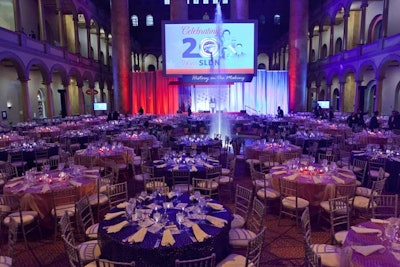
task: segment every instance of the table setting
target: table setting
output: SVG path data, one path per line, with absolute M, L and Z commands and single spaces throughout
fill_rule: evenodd
M 343 249 L 348 251 L 347 255 L 350 259 L 351 264 L 355 267 L 360 266 L 400 266 L 400 218 L 376 219 L 373 218 L 370 220 L 351 227 L 344 243 Z
M 177 194 L 173 192 L 163 195 L 158 191 L 149 196 L 145 191 L 127 202 L 122 203 L 111 209 L 100 223 L 99 233 L 103 254 L 102 256 L 115 260 L 134 260 L 138 263 L 147 264 L 154 266 L 173 266 L 176 258 L 188 258 L 192 255 L 206 255 L 212 251 L 217 253 L 217 257 L 222 259 L 229 251 L 228 246 L 217 246 L 229 241 L 229 228 L 232 215 L 224 206 L 213 200 L 204 197 L 197 191 L 193 195 L 185 194 Z
M 352 171 L 344 168 L 339 168 L 333 161 L 330 165 L 325 159 L 320 165 L 312 161 L 308 162 L 302 162 L 298 159 L 289 160 L 286 164 L 272 167 L 270 171 L 272 178 L 272 185 L 274 189 L 279 190 L 279 179 L 286 179 L 298 182 L 298 188 L 299 196 L 309 201 L 312 206 L 319 206 L 320 202 L 334 197 L 335 191 L 335 186 L 338 184 L 352 184 L 356 182 L 356 177 Z

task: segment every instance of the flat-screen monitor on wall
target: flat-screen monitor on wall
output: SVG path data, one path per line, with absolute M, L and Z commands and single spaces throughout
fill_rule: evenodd
M 98 103 L 94 103 L 94 110 L 97 111 L 107 111 L 107 103 L 103 102 L 96 102 Z
M 318 105 L 323 109 L 329 109 L 330 107 L 330 101 L 317 101 Z
M 236 22 L 230 21 L 220 24 L 209 22 L 199 21 L 191 22 L 163 21 L 162 26 L 163 56 L 163 64 L 164 74 L 168 76 L 173 76 L 211 74 L 255 74 L 256 67 L 257 45 L 257 21 L 241 21 Z

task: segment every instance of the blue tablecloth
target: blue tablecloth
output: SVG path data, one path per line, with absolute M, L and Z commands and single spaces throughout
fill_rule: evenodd
M 228 210 L 216 211 L 206 206 L 204 211 L 209 215 L 227 220 L 227 224 L 223 228 L 219 228 L 207 222 L 197 222 L 202 230 L 211 236 L 202 242 L 193 242 L 193 233 L 191 228 L 174 235 L 175 243 L 173 246 L 156 246 L 157 242 L 161 239 L 163 230 L 154 234 L 148 231 L 142 243 L 132 243 L 124 242 L 125 239 L 137 231 L 139 227 L 136 223 L 129 225 L 118 232 L 109 234 L 106 230 L 107 226 L 114 225 L 126 219 L 123 215 L 111 220 L 105 220 L 100 222 L 99 231 L 99 240 L 101 248 L 101 258 L 105 258 L 111 260 L 129 262 L 134 260 L 138 266 L 158 266 L 162 267 L 175 266 L 175 259 L 189 259 L 207 256 L 215 252 L 217 256 L 217 260 L 221 260 L 230 253 L 229 238 L 230 223 L 232 220 L 232 215 Z M 196 201 L 191 201 L 188 194 L 184 194 L 178 198 L 183 203 L 188 203 L 188 207 L 196 205 Z M 167 209 L 167 213 L 170 223 L 175 223 L 175 216 L 179 209 Z M 121 209 L 115 208 L 109 212 L 114 212 L 121 211 Z M 168 201 L 173 201 L 176 205 L 176 197 Z M 164 214 L 164 208 L 157 211 Z M 160 202 L 159 197 L 156 201 Z

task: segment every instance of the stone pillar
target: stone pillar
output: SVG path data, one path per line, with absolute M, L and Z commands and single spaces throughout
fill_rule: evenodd
M 114 109 L 119 111 L 121 113 L 130 113 L 132 108 L 131 106 L 132 102 L 131 95 L 131 57 L 130 40 L 129 0 L 111 0 L 111 14 L 112 38 L 113 71 L 114 93 Z
M 360 106 L 360 89 L 359 89 L 362 84 L 362 80 L 356 80 L 355 83 L 356 84 L 354 100 L 354 106 L 353 111 L 356 112 Z
M 54 116 L 54 108 L 53 93 L 51 85 L 52 81 L 50 80 L 44 84 L 46 88 L 46 97 L 45 101 L 46 105 L 46 114 L 47 118 L 53 118 Z
M 101 49 L 100 34 L 100 28 L 98 25 L 97 34 L 96 32 L 97 38 L 97 59 L 100 63 L 101 61 Z M 104 65 L 104 62 L 103 63 Z
M 80 44 L 79 40 L 78 23 L 78 18 L 77 14 L 75 14 L 73 15 L 74 27 L 75 43 L 75 52 L 76 54 L 80 54 Z
M 103 102 L 104 102 L 104 88 L 100 87 L 99 89 L 100 97 L 100 101 Z
M 319 98 L 321 87 L 321 86 L 320 82 L 317 82 L 316 85 L 316 90 L 315 88 L 316 92 L 316 99 L 315 97 L 316 101 L 317 101 L 321 100 Z
M 387 37 L 388 25 L 389 7 L 389 0 L 384 0 L 383 6 L 382 21 L 382 28 L 383 38 L 385 38 Z
M 383 82 L 385 77 L 381 76 L 377 77 L 376 78 L 376 95 L 375 102 L 374 111 L 379 111 L 379 113 L 381 113 L 382 107 L 382 96 Z
M 314 37 L 313 32 L 309 32 L 309 62 L 312 63 L 313 61 L 312 53 L 313 37 Z
M 345 82 L 341 81 L 339 83 L 339 111 L 342 112 L 344 111 L 344 90 Z
M 65 83 L 64 85 L 63 83 L 65 94 L 65 99 L 66 111 L 66 115 L 69 116 L 71 115 L 71 105 L 69 91 L 69 83 Z
M 13 0 L 14 17 L 14 21 L 15 31 L 18 32 L 22 32 L 22 26 L 21 15 L 20 4 L 20 0 Z
M 59 39 L 59 43 L 60 47 L 65 47 L 65 40 L 66 42 L 65 34 L 63 18 L 62 6 L 61 5 L 60 0 L 57 0 L 56 3 L 56 7 L 58 22 Z
M 283 49 L 283 60 L 282 58 L 283 62 L 283 70 L 286 70 L 286 44 Z
M 109 111 L 114 110 L 115 110 L 115 106 L 113 105 L 115 105 L 114 94 L 114 90 L 110 89 L 108 89 L 109 102 L 110 104 Z
M 106 53 L 105 57 L 104 64 L 109 66 L 110 65 L 109 58 L 109 40 L 108 35 L 109 34 L 105 33 L 105 39 L 106 45 L 105 50 L 106 48 Z
M 326 90 L 327 90 L 325 97 L 325 100 L 330 101 L 330 105 L 332 106 L 331 99 L 332 101 L 331 96 L 331 90 L 332 86 L 331 82 L 329 85 L 327 82 L 326 86 Z
M 86 26 L 87 38 L 87 58 L 93 59 L 93 57 L 91 42 L 90 26 L 90 22 L 89 21 L 89 26 Z
M 334 22 L 331 22 L 330 27 L 330 41 L 329 50 L 329 54 L 331 57 L 334 53 L 334 44 L 335 46 L 334 37 L 334 29 L 335 25 Z
M 348 22 L 349 14 L 346 10 L 346 12 L 343 16 L 344 21 L 343 32 L 343 51 L 345 51 L 347 50 L 348 34 Z
M 39 19 L 40 39 L 43 42 L 47 40 L 46 34 L 45 21 L 44 8 L 43 4 L 43 0 L 38 0 Z
M 90 85 L 91 99 L 91 105 L 90 110 L 92 115 L 96 114 L 95 113 L 94 108 L 94 104 L 95 100 L 94 102 L 95 97 L 94 92 L 95 88 L 94 90 L 94 85 L 92 85 L 91 87 Z
M 21 89 L 22 103 L 21 101 L 22 106 L 22 110 L 23 114 L 22 114 L 24 122 L 25 121 L 31 121 L 32 117 L 31 105 L 29 97 L 29 93 L 28 80 L 21 80 L 20 78 L 21 85 Z
M 366 9 L 368 6 L 368 2 L 367 0 L 363 0 L 361 4 L 361 14 L 360 29 L 359 44 L 365 44 L 365 36 L 366 18 Z
M 245 20 L 249 19 L 249 0 L 231 0 L 230 3 L 230 19 L 233 20 Z
M 78 89 L 79 108 L 79 113 L 81 114 L 85 114 L 84 96 L 83 93 L 83 84 L 78 83 L 77 85 Z
M 297 112 L 306 110 L 307 100 L 307 92 L 306 88 L 307 74 L 307 53 L 302 52 L 307 50 L 308 11 L 308 0 L 299 1 L 297 0 L 290 0 L 290 15 L 289 38 L 289 112 Z
M 318 47 L 318 58 L 319 60 L 323 59 L 322 50 L 322 37 L 323 29 L 322 27 L 324 26 L 320 26 L 319 28 L 319 32 Z
M 279 70 L 283 69 L 282 68 L 281 63 L 281 49 L 283 48 L 279 48 L 278 53 L 277 51 L 278 55 L 278 60 Z
M 188 18 L 188 9 L 187 0 L 172 0 L 174 1 L 170 1 L 170 19 L 173 20 L 187 20 Z M 115 1 L 117 0 L 113 0 Z

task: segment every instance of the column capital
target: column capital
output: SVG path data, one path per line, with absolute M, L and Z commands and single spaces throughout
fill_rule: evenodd
M 374 78 L 378 81 L 381 81 L 385 79 L 386 77 L 383 75 L 378 75 Z
M 365 8 L 368 7 L 368 0 L 362 0 L 361 3 L 361 8 Z

